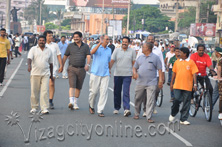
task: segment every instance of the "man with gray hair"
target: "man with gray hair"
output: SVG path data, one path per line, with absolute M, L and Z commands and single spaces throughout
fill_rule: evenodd
M 139 119 L 139 115 L 141 110 L 141 105 L 145 97 L 146 99 L 146 116 L 147 120 L 150 124 L 154 122 L 151 118 L 154 109 L 155 103 L 155 99 L 157 83 L 157 70 L 159 74 L 158 88 L 162 88 L 163 86 L 162 65 L 160 60 L 158 56 L 153 53 L 152 52 L 153 44 L 151 43 L 144 43 L 142 47 L 142 49 L 143 55 L 139 56 L 139 57 L 136 61 L 133 68 L 133 78 L 137 81 L 135 91 L 135 114 L 134 119 Z

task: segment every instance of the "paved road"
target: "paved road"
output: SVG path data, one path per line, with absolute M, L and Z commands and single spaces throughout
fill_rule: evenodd
M 42 119 L 37 115 L 30 117 L 30 88 L 29 73 L 27 72 L 26 59 L 18 58 L 13 60 L 11 65 L 8 68 L 7 74 L 5 82 L 7 82 L 6 86 L 0 88 L 0 146 L 2 147 L 43 146 L 41 147 L 48 146 L 55 147 L 59 146 L 108 147 L 118 146 L 125 147 L 145 146 L 158 147 L 186 146 L 203 147 L 221 147 L 222 139 L 222 128 L 217 118 L 218 112 L 218 103 L 217 103 L 213 113 L 212 123 L 205 120 L 203 112 L 199 111 L 195 118 L 188 118 L 192 125 L 188 126 L 181 126 L 179 131 L 176 124 L 175 132 L 168 133 L 174 128 L 168 126 L 168 119 L 172 103 L 169 102 L 170 99 L 169 86 L 164 85 L 164 98 L 163 105 L 159 108 L 157 108 L 158 114 L 153 115 L 153 119 L 156 121 L 153 126 L 147 123 L 145 118 L 142 117 L 138 120 L 134 120 L 131 115 L 129 118 L 123 117 L 123 110 L 121 110 L 119 115 L 113 115 L 113 77 L 111 77 L 109 85 L 109 97 L 104 112 L 107 117 L 100 118 L 95 114 L 93 115 L 89 114 L 88 107 L 89 83 L 89 75 L 87 74 L 81 94 L 79 102 L 80 110 L 71 111 L 67 107 L 69 101 L 68 98 L 68 79 L 56 79 L 56 88 L 54 104 L 56 109 L 50 111 L 50 115 L 44 115 Z M 135 81 L 133 81 L 131 85 L 131 111 L 134 112 L 134 95 Z M 6 116 L 11 116 L 6 122 Z M 6 125 L 9 122 L 14 125 Z M 165 134 L 161 135 L 158 133 L 164 133 L 165 130 Z M 156 135 L 152 134 L 156 132 Z

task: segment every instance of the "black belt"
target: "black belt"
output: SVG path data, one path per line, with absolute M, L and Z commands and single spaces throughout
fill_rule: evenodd
M 84 68 L 84 66 L 79 66 L 69 65 L 76 68 Z

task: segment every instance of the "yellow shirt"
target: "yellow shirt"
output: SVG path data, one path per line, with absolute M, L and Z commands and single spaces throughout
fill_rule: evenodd
M 0 37 L 0 58 L 6 58 L 7 56 L 7 49 L 8 51 L 11 47 L 10 46 L 10 41 L 6 38 L 4 38 Z
M 197 73 L 198 71 L 198 69 L 194 61 L 189 59 L 184 60 L 180 59 L 178 59 L 174 64 L 173 68 L 173 72 L 176 73 L 175 83 L 174 84 L 173 89 L 178 89 L 188 91 L 192 91 L 193 83 L 193 74 Z

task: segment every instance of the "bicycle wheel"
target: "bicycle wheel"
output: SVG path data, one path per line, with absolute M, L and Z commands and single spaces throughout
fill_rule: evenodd
M 212 117 L 212 99 L 210 95 L 209 91 L 207 91 L 204 93 L 203 108 L 205 116 L 205 118 L 208 119 L 206 120 L 210 122 Z
M 160 89 L 160 91 L 156 100 L 156 106 L 161 107 L 163 99 L 163 89 Z
M 190 108 L 189 113 L 191 117 L 195 117 L 197 113 L 199 105 L 196 98 L 193 98 L 193 102 L 194 103 L 190 104 Z

